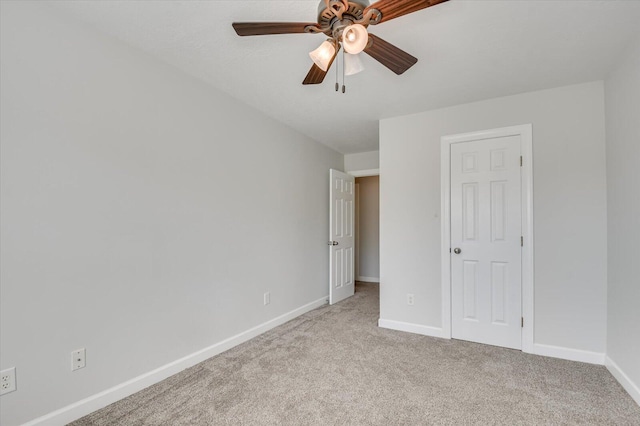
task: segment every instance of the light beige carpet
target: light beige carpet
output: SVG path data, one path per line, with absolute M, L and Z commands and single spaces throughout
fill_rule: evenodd
M 377 284 L 358 283 L 355 296 L 337 305 L 319 308 L 235 348 L 77 421 L 74 425 L 198 425 L 230 424 L 273 425 L 416 425 L 439 424 L 464 425 L 552 425 L 569 424 L 596 425 L 640 425 L 640 409 L 604 367 L 525 354 L 518 351 L 454 340 L 450 341 L 377 328 L 379 299 Z

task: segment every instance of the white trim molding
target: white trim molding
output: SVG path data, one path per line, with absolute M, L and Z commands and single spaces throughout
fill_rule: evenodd
M 369 169 L 365 170 L 361 170 L 351 171 L 346 172 L 346 173 L 355 177 L 361 177 L 376 176 L 380 175 L 380 169 Z
M 640 404 L 640 386 L 632 381 L 616 363 L 608 356 L 606 356 L 604 364 L 609 371 L 614 377 L 629 394 L 639 406 Z
M 449 339 L 451 337 L 444 334 L 443 328 L 434 327 L 423 325 L 392 320 L 388 320 L 380 318 L 378 322 L 378 327 L 399 331 L 401 331 L 428 336 L 441 338 L 445 338 Z
M 524 321 L 522 336 L 522 351 L 528 353 L 534 353 L 534 254 L 533 211 L 533 169 L 532 124 L 525 124 L 516 126 L 441 137 L 441 280 L 442 326 L 443 334 L 448 338 L 452 337 L 451 324 L 451 296 L 450 215 L 450 148 L 452 144 L 484 139 L 512 136 L 520 136 L 523 161 L 521 174 L 522 234 L 524 241 L 522 249 L 522 314 Z
M 574 361 L 600 365 L 605 365 L 605 354 L 603 353 L 589 351 L 556 346 L 537 343 L 533 344 L 533 350 L 531 353 L 538 355 Z
M 22 426 L 49 425 L 64 425 L 135 393 L 199 363 L 228 350 L 280 325 L 285 323 L 305 313 L 324 305 L 328 303 L 328 296 L 325 296 L 243 332 L 146 373 L 101 392 L 26 423 Z
M 360 276 L 356 278 L 356 281 L 366 282 L 373 283 L 380 283 L 380 278 L 378 277 L 370 277 Z

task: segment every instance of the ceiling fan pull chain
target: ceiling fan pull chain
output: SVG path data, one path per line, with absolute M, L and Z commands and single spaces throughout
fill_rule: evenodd
M 339 91 L 338 74 L 338 58 L 336 53 L 335 67 L 336 71 L 335 90 L 337 92 Z
M 342 93 L 344 94 L 346 90 L 345 83 L 345 52 L 343 48 L 342 53 Z

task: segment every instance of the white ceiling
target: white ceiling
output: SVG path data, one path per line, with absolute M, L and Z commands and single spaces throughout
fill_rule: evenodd
M 56 1 L 56 5 L 100 30 L 148 52 L 342 153 L 378 150 L 378 119 L 495 97 L 595 80 L 603 78 L 627 44 L 639 31 L 640 1 L 511 0 L 493 1 L 470 1 L 454 0 L 369 28 L 374 33 L 417 57 L 419 62 L 404 74 L 398 76 L 362 53 L 366 71 L 346 79 L 347 94 L 334 92 L 335 74 L 333 67 L 322 85 L 304 87 L 301 83 L 312 63 L 307 53 L 323 42 L 324 36 L 304 34 L 238 37 L 230 26 L 233 21 L 285 21 L 312 22 L 316 20 L 318 0 L 278 1 L 122 1 L 87 0 L 83 1 Z

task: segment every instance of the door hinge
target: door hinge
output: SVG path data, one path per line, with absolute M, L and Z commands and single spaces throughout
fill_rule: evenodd
M 521 236 L 521 247 L 523 247 L 523 241 L 524 243 L 523 239 L 523 236 Z
M 521 317 L 521 328 L 525 327 L 524 326 L 524 319 L 525 318 Z
M 522 168 L 523 164 L 523 156 L 520 156 L 520 165 Z

